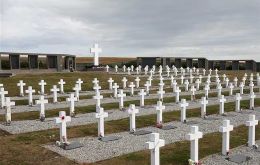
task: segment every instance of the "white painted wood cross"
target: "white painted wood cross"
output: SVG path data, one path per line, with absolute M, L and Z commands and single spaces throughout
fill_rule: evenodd
M 191 93 L 191 100 L 193 101 L 197 100 L 196 99 L 195 95 L 196 89 L 193 84 L 190 89 Z
M 162 113 L 164 109 L 165 111 L 165 107 L 162 103 L 162 101 L 157 101 L 156 111 L 157 113 L 157 121 L 156 125 L 160 127 L 162 124 L 163 120 L 162 117 L 163 119 Z
M 48 101 L 46 98 L 45 100 L 43 95 L 41 95 L 39 99 L 40 100 L 36 100 L 36 104 L 39 104 L 40 106 L 40 120 L 43 121 L 45 120 L 45 104 L 49 102 Z
M 106 65 L 106 72 L 109 72 L 109 67 L 110 69 L 109 65 Z
M 149 81 L 145 81 L 147 82 L 143 85 L 146 87 L 146 94 L 149 95 L 150 88 L 151 84 L 150 85 Z
M 122 87 L 124 90 L 127 86 L 127 81 L 129 81 L 125 78 L 127 77 L 123 77 L 122 82 Z
M 24 96 L 24 86 L 27 84 L 22 81 L 24 80 L 19 80 L 19 83 L 17 83 L 17 86 L 19 86 L 20 94 L 20 96 Z
M 181 89 L 178 87 L 177 86 L 175 93 L 175 103 L 179 103 L 180 95 Z
M 186 120 L 186 110 L 189 105 L 190 104 L 186 102 L 186 99 L 182 99 L 181 102 L 180 106 L 181 108 L 181 122 L 184 122 L 185 124 Z
M 134 104 L 130 104 L 128 111 L 128 112 L 130 119 L 130 132 L 135 132 L 136 130 L 136 124 L 135 117 L 136 119 L 136 114 L 139 113 L 139 109 L 136 109 L 135 105 Z
M 199 130 L 198 126 L 191 126 L 190 131 L 190 133 L 185 136 L 186 140 L 187 140 L 191 141 L 190 150 L 190 157 L 192 158 L 190 158 L 193 163 L 194 161 L 194 164 L 200 163 L 198 162 L 199 160 L 199 151 L 198 140 L 202 138 L 203 135 L 201 131 L 200 133 Z
M 57 99 L 57 94 L 60 89 L 56 87 L 58 86 L 57 85 L 53 85 L 53 88 L 49 91 L 53 92 L 53 103 L 57 103 L 58 102 Z
M 135 79 L 136 84 L 136 88 L 139 88 L 140 86 L 140 78 L 137 76 Z
M 79 90 L 80 92 L 79 84 L 75 84 L 75 87 L 73 89 L 75 92 L 75 96 L 77 99 L 78 102 L 79 100 Z
M 98 112 L 96 114 L 96 118 L 100 119 L 98 121 L 98 136 L 100 137 L 104 137 L 104 118 L 108 117 L 108 113 L 103 111 L 105 110 L 101 107 L 100 107 Z
M 209 97 L 210 84 L 209 86 L 209 84 L 205 84 L 204 91 L 205 89 L 205 96 L 208 100 Z
M 114 80 L 110 77 L 108 80 L 109 86 L 109 90 L 110 90 L 114 89 L 112 88 Z
M 255 115 L 251 114 L 249 115 L 249 119 L 250 120 L 246 121 L 246 126 L 250 127 L 249 128 L 248 135 L 248 146 L 251 147 L 255 146 L 256 145 L 255 140 L 255 128 L 257 124 L 258 126 L 258 120 L 255 119 Z
M 95 96 L 93 96 L 93 99 L 97 100 L 96 101 L 96 110 L 100 108 L 101 106 L 101 99 L 103 99 L 103 95 L 100 94 L 100 92 L 97 92 Z
M 96 78 L 94 78 L 92 82 L 94 86 L 98 85 L 99 84 L 99 80 Z
M 98 47 L 100 46 L 98 44 L 94 44 L 94 47 L 90 49 L 90 53 L 93 53 L 94 55 L 94 66 L 99 66 L 99 53 L 103 52 L 102 51 L 102 49 Z
M 254 93 L 254 92 L 250 94 L 250 109 L 254 110 L 254 102 L 256 95 Z
M 225 89 L 226 88 L 228 88 L 229 83 L 229 79 L 227 77 L 225 81 L 226 81 Z
M 131 75 L 131 68 L 129 66 L 127 69 L 128 75 Z
M 3 110 L 5 103 L 5 95 L 8 94 L 8 91 L 5 91 L 3 86 L 2 88 L 1 86 L 0 90 L 1 100 L 1 107 Z
M 185 83 L 185 90 L 186 92 L 189 91 L 189 81 L 187 80 L 186 79 L 184 85 Z
M 163 99 L 165 92 L 164 90 L 159 89 L 159 91 L 157 91 L 158 97 L 159 95 L 159 100 L 162 101 L 163 101 Z
M 234 87 L 238 87 L 238 78 L 236 76 L 233 81 L 234 81 Z
M 75 116 L 75 101 L 77 101 L 77 97 L 74 96 L 74 93 L 71 93 L 69 98 L 66 98 L 66 101 L 69 102 L 70 102 L 70 116 Z
M 3 104 L 5 104 L 5 108 L 6 112 L 5 111 L 6 124 L 9 125 L 11 124 L 11 106 L 15 106 L 15 102 L 12 102 L 10 99 L 10 97 L 6 97 L 5 99 L 5 103 Z
M 117 89 L 120 87 L 116 84 L 118 83 L 114 83 L 113 87 L 112 87 L 114 90 L 114 98 L 117 98 Z
M 200 88 L 200 83 L 201 83 L 199 79 L 196 79 L 195 83 L 196 85 L 196 89 L 199 90 Z
M 160 165 L 160 147 L 163 147 L 165 145 L 165 141 L 161 139 L 159 139 L 159 133 L 152 133 L 150 136 L 150 141 L 145 143 L 148 144 L 148 149 L 152 150 L 151 151 L 150 154 L 151 152 L 151 165 Z
M 177 84 L 176 80 L 173 80 L 172 84 L 173 92 L 177 91 L 176 90 Z
M 201 117 L 204 118 L 206 117 L 206 108 L 208 103 L 208 99 L 207 101 L 206 97 L 202 97 L 200 102 L 201 104 Z
M 119 109 L 123 109 L 124 107 L 124 97 L 126 97 L 126 95 L 122 89 L 120 89 L 118 94 L 119 102 Z
M 219 114 L 222 115 L 224 114 L 224 104 L 226 101 L 225 97 L 223 96 L 225 95 L 221 95 L 221 97 L 219 99 L 219 104 L 220 102 L 219 109 Z
M 101 92 L 99 90 L 101 89 L 101 85 L 100 87 L 99 84 L 95 84 L 93 88 L 95 91 L 95 93 Z
M 220 98 L 222 94 L 222 86 L 223 85 L 219 84 L 217 85 L 218 97 L 219 98 Z
M 28 105 L 31 106 L 33 105 L 33 93 L 35 93 L 35 91 L 33 88 L 32 90 L 32 86 L 28 86 L 28 89 L 24 92 L 28 93 Z
M 115 67 L 114 66 L 115 69 L 116 74 L 118 71 L 118 66 L 116 64 Z
M 40 94 L 43 95 L 44 95 L 45 91 L 45 85 L 47 85 L 47 83 L 43 80 L 42 79 L 39 83 L 40 87 L 41 91 L 40 89 Z
M 60 124 L 60 139 L 59 143 L 64 144 L 68 144 L 67 133 L 67 122 L 71 122 L 71 118 L 70 116 L 66 116 L 66 112 L 64 111 L 60 111 L 59 113 L 59 117 L 57 117 L 55 118 L 55 122 L 56 124 Z
M 60 85 L 60 93 L 63 94 L 64 92 L 64 86 L 66 83 L 63 79 L 59 79 L 61 80 L 57 83 Z
M 230 120 L 223 120 L 223 126 L 220 126 L 219 131 L 220 132 L 222 133 L 222 155 L 227 156 L 229 154 L 230 144 L 230 131 L 234 130 L 233 129 L 233 125 L 230 125 Z
M 230 83 L 229 86 L 230 91 L 229 89 L 229 95 L 232 96 L 233 95 L 233 91 L 234 87 L 233 83 Z
M 79 78 L 76 82 L 78 85 L 79 91 L 83 90 L 82 89 L 82 85 L 80 85 L 84 82 Z
M 254 92 L 254 83 L 252 82 L 251 81 L 249 85 L 250 89 L 250 94 Z
M 241 108 L 240 107 L 240 102 L 242 98 L 240 94 L 241 93 L 236 93 L 235 99 L 236 101 L 236 107 L 235 111 L 238 112 L 240 112 Z
M 144 105 L 144 98 L 146 94 L 147 96 L 147 93 L 143 90 L 145 89 L 141 89 L 139 93 L 140 99 L 140 106 L 143 107 Z
M 244 86 L 245 86 L 243 82 L 241 82 L 239 88 L 240 86 L 240 94 L 243 95 L 244 93 Z
M 133 96 L 134 96 L 134 90 L 135 84 L 132 82 L 131 81 L 129 86 L 130 90 L 130 95 Z

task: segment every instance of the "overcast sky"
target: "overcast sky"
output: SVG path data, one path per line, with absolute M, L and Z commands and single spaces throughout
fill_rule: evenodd
M 210 59 L 254 59 L 260 61 L 260 0 L 1 0 L 1 32 L 0 36 L 1 42 L 1 51 L 31 52 L 52 53 L 64 53 L 90 56 L 89 49 L 94 43 L 99 43 L 103 50 L 102 55 L 107 56 L 188 56 L 206 57 Z

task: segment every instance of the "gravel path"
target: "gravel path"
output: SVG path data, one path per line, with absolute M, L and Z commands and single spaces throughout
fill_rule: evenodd
M 4 130 L 12 134 L 16 134 L 44 130 L 55 128 L 56 128 L 60 127 L 54 123 L 54 118 L 47 118 L 45 122 L 42 122 L 38 120 L 30 120 L 12 121 L 11 125 L 10 126 L 6 126 L 2 124 L 0 124 L 0 129 Z M 97 119 L 95 117 L 95 113 L 86 113 L 84 114 L 79 114 L 75 117 L 77 118 L 72 118 L 72 121 L 68 123 L 68 127 L 76 126 L 80 125 L 84 125 L 92 123 L 97 123 Z M 127 112 L 121 111 L 115 109 L 113 110 L 108 110 L 109 114 L 108 118 L 105 118 L 105 121 L 118 120 L 124 118 L 128 118 L 129 116 Z M 142 116 L 152 114 L 156 114 L 155 107 L 157 105 L 148 105 L 150 106 L 140 107 L 136 106 L 138 107 L 140 113 L 136 115 L 138 116 Z M 166 108 L 164 112 L 172 111 L 176 111 L 180 110 L 180 108 L 178 104 L 172 103 L 167 103 L 165 104 Z M 189 101 L 189 106 L 186 108 L 188 109 L 200 108 L 200 103 L 192 101 Z M 209 98 L 209 102 L 208 106 L 213 105 L 218 105 L 219 103 L 217 99 L 215 98 Z M 235 99 L 234 96 L 228 96 L 227 98 L 226 96 L 227 102 L 234 102 Z M 243 95 L 243 100 L 249 99 L 249 95 Z M 260 97 L 260 95 L 257 95 L 257 97 Z
M 87 163 L 99 161 L 107 159 L 130 153 L 147 149 L 145 142 L 149 141 L 149 135 L 137 136 L 132 135 L 127 132 L 120 132 L 122 133 L 110 134 L 114 136 L 122 137 L 120 140 L 111 142 L 100 142 L 97 138 L 93 137 L 86 137 L 82 138 L 68 139 L 71 141 L 78 141 L 85 145 L 81 148 L 66 151 L 58 147 L 53 144 L 45 145 L 45 147 L 57 153 L 70 159 L 80 163 L 87 162 Z M 197 122 L 198 127 L 199 125 L 199 130 L 206 134 L 214 132 L 218 132 L 219 126 L 221 126 L 223 119 L 230 119 L 232 124 L 236 127 L 245 123 L 248 118 L 248 114 L 239 113 L 233 112 L 229 112 L 227 117 L 216 115 L 211 115 L 211 117 L 215 117 L 217 120 L 204 120 L 200 118 L 190 118 L 189 121 Z M 160 138 L 165 140 L 165 143 L 168 144 L 173 143 L 178 141 L 182 141 L 185 139 L 185 135 L 189 132 L 190 125 L 186 124 L 176 121 L 172 122 L 166 124 L 177 126 L 177 129 L 169 130 L 163 130 L 153 127 L 141 128 L 147 130 L 154 132 L 160 133 Z M 256 114 L 256 117 L 259 118 L 260 114 L 259 108 L 255 111 L 249 111 L 247 112 Z
M 259 165 L 260 163 L 260 150 L 256 150 L 246 146 L 247 145 L 243 145 L 236 148 L 231 149 L 230 156 L 235 155 L 242 155 L 249 156 L 251 159 L 248 161 L 241 164 L 242 165 Z M 237 163 L 231 162 L 225 159 L 227 157 L 220 155 L 222 154 L 213 154 L 201 160 L 202 163 L 206 165 L 210 164 L 211 165 L 237 165 Z M 255 142 L 259 145 L 260 144 L 260 140 L 259 140 Z
M 35 111 L 39 111 L 39 105 L 30 106 L 22 105 L 18 105 L 12 108 L 12 113 L 17 113 Z M 69 103 L 64 101 L 64 102 L 53 103 L 49 103 L 45 104 L 45 110 L 50 110 L 63 108 L 67 108 L 69 107 Z M 75 103 L 75 107 L 82 107 L 96 104 L 96 101 L 93 99 L 83 99 L 76 102 Z M 110 103 L 118 103 L 119 101 L 118 102 L 119 99 L 114 98 L 110 97 L 112 98 L 105 98 L 101 100 L 102 105 L 103 104 Z M 140 96 L 134 95 L 136 96 L 130 97 L 132 96 L 128 96 L 123 100 L 126 101 L 140 100 Z M 150 95 L 145 97 L 145 99 L 157 99 L 159 95 L 155 94 L 150 94 Z M 175 96 L 175 93 L 169 92 L 164 95 L 164 98 L 171 97 Z M 190 95 L 190 92 L 182 92 L 181 91 L 180 96 Z M 196 94 L 201 94 L 205 93 L 204 90 L 199 90 L 201 91 L 196 92 Z M 208 92 L 210 93 L 215 93 L 218 91 L 215 89 L 213 89 Z M 221 90 L 223 91 L 221 92 L 229 91 L 229 89 L 225 88 Z M 5 111 L 1 109 L 0 114 L 5 114 Z M 239 88 L 234 88 L 234 92 L 236 90 L 239 90 Z M 244 90 L 249 89 L 249 87 L 245 87 Z

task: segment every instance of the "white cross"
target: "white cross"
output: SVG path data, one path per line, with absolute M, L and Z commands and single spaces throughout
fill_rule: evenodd
M 74 93 L 71 93 L 69 98 L 66 98 L 66 101 L 70 102 L 70 116 L 75 116 L 75 101 L 77 101 L 77 97 L 74 96 Z
M 219 74 L 218 73 L 218 69 L 216 67 L 215 71 L 215 75 Z
M 251 81 L 249 85 L 250 89 L 250 94 L 254 92 L 254 83 L 252 82 Z
M 148 144 L 148 149 L 152 150 L 151 151 L 150 154 L 151 152 L 151 165 L 160 165 L 160 153 L 159 151 L 160 147 L 164 146 L 165 145 L 165 141 L 161 139 L 159 139 L 159 133 L 152 133 L 150 136 L 150 141 L 145 143 Z
M 202 97 L 200 102 L 201 104 L 201 116 L 203 119 L 206 115 L 206 107 L 208 103 L 208 99 L 207 101 L 206 97 Z
M 104 137 L 104 118 L 108 117 L 108 113 L 103 111 L 105 110 L 101 107 L 100 106 L 98 113 L 96 113 L 96 118 L 100 119 L 98 121 L 98 136 L 100 137 Z
M 24 96 L 24 88 L 23 87 L 27 84 L 22 81 L 24 80 L 19 80 L 19 83 L 17 83 L 17 86 L 21 87 L 20 88 L 20 96 Z
M 95 96 L 93 96 L 93 99 L 96 99 L 96 111 L 100 108 L 101 104 L 101 99 L 103 99 L 103 95 L 100 95 L 100 92 L 97 92 Z
M 189 107 L 189 103 L 186 102 L 186 99 L 182 99 L 181 102 L 180 106 L 181 108 L 181 122 L 186 122 L 186 109 L 188 105 Z
M 129 75 L 131 75 L 131 68 L 129 67 L 127 68 L 128 74 Z
M 61 80 L 57 83 L 60 85 L 60 93 L 62 93 L 63 95 L 64 91 L 64 84 L 66 84 L 65 80 L 64 82 L 63 79 L 59 79 Z
M 115 70 L 116 74 L 118 71 L 118 67 L 119 66 L 115 65 Z
M 123 65 L 123 72 L 126 72 L 126 67 L 127 66 Z
M 244 83 L 242 81 L 240 84 L 240 94 L 243 95 L 244 93 Z
M 173 80 L 172 84 L 173 92 L 177 91 L 176 90 L 177 84 L 176 80 Z
M 179 99 L 180 93 L 181 91 L 179 87 L 177 87 L 175 93 L 176 93 L 175 98 L 175 102 L 178 103 L 179 103 Z
M 101 88 L 102 87 L 97 84 L 95 84 L 93 88 L 95 91 L 95 93 L 98 93 Z
M 163 90 L 164 89 L 164 85 L 165 85 L 163 81 L 162 81 L 158 84 L 159 86 L 159 90 Z
M 35 90 L 31 88 L 33 87 L 32 86 L 28 86 L 28 89 L 24 92 L 28 93 L 28 100 L 29 104 L 28 102 L 29 106 L 32 106 L 33 104 L 33 96 L 32 96 L 34 92 L 35 94 Z
M 117 89 L 120 87 L 116 84 L 118 83 L 113 83 L 115 84 L 111 87 L 114 89 L 114 97 L 117 98 Z
M 79 90 L 80 92 L 82 90 L 82 86 L 80 85 L 84 82 L 79 78 L 76 82 L 78 84 Z
M 222 86 L 223 85 L 219 84 L 217 85 L 218 95 L 219 99 L 220 98 L 222 94 Z
M 244 77 L 242 79 L 243 84 L 246 84 L 246 79 L 248 78 Z
M 188 91 L 189 89 L 189 81 L 187 80 L 186 79 L 184 85 L 185 83 L 185 91 Z
M 158 90 L 160 91 L 157 91 L 158 96 L 159 94 L 159 100 L 163 101 L 163 96 L 165 93 L 165 91 L 163 90 Z
M 158 126 L 162 124 L 163 120 L 162 122 L 163 119 L 162 118 L 162 111 L 165 110 L 165 106 L 163 106 L 162 101 L 157 101 L 156 112 L 157 110 L 157 124 Z
M 136 73 L 138 76 L 139 72 L 139 67 L 136 67 Z
M 224 114 L 224 104 L 226 101 L 225 97 L 223 96 L 225 95 L 221 95 L 221 97 L 219 99 L 220 104 L 219 107 L 219 113 L 220 115 Z
M 205 97 L 208 98 L 208 96 L 210 88 L 209 84 L 206 84 L 204 89 L 205 91 Z
M 229 95 L 232 96 L 233 95 L 233 91 L 234 87 L 233 83 L 230 83 L 229 88 L 230 88 Z
M 136 127 L 135 118 L 137 113 L 139 113 L 139 110 L 135 108 L 135 105 L 134 104 L 130 104 L 128 111 L 128 112 L 130 119 L 130 132 L 135 132 L 136 131 Z
M 181 76 L 181 86 L 183 84 L 184 80 L 184 78 L 182 74 Z
M 136 84 L 136 88 L 139 88 L 140 84 L 139 86 L 140 82 L 140 78 L 138 77 L 137 76 L 135 80 Z
M 134 94 L 134 88 L 135 86 L 133 82 L 130 82 L 129 89 L 130 87 L 130 93 L 132 97 Z
M 48 103 L 48 100 L 45 100 L 43 95 L 41 95 L 39 99 L 40 100 L 36 100 L 36 104 L 39 104 L 40 106 L 40 117 L 41 121 L 44 121 L 45 117 L 45 103 Z
M 250 114 L 249 116 L 249 120 L 247 121 L 246 122 L 246 126 L 250 127 L 249 128 L 248 135 L 248 146 L 250 147 L 255 146 L 255 128 L 257 124 L 258 126 L 258 120 L 255 119 L 255 115 Z
M 67 137 L 67 133 L 66 129 L 67 125 L 67 122 L 71 122 L 71 118 L 70 116 L 66 116 L 66 112 L 64 111 L 60 111 L 59 113 L 59 117 L 57 117 L 55 118 L 55 122 L 56 124 L 60 124 L 60 143 L 64 144 L 68 144 Z
M 109 68 L 110 68 L 107 64 L 106 66 L 106 72 L 109 72 Z
M 123 83 L 123 89 L 125 89 L 127 85 L 128 84 L 126 84 L 128 80 L 127 81 L 126 77 L 123 77 L 122 81 Z
M 202 75 L 199 75 L 200 84 L 201 82 L 202 84 L 202 77 L 203 79 Z M 205 75 L 204 74 L 204 76 L 205 76 Z
M 73 89 L 75 92 L 75 96 L 77 99 L 78 102 L 79 100 L 79 90 L 80 92 L 79 84 L 75 84 L 75 87 Z
M 192 85 L 194 77 L 193 75 L 190 75 L 190 82 Z
M 196 82 L 196 89 L 199 90 L 200 88 L 200 83 L 201 83 L 199 79 L 196 79 L 195 84 Z
M 240 101 L 242 98 L 240 94 L 241 93 L 236 93 L 235 99 L 236 101 L 236 112 L 239 112 L 240 110 Z
M 220 132 L 222 133 L 222 155 L 227 156 L 229 154 L 230 138 L 230 131 L 234 130 L 233 129 L 233 125 L 230 125 L 230 120 L 223 120 L 223 126 L 220 126 L 219 131 Z
M 229 79 L 227 77 L 225 81 L 226 81 L 226 88 L 228 88 L 229 83 Z
M 126 95 L 122 89 L 120 90 L 119 91 L 118 95 L 117 95 L 120 100 L 119 101 L 119 109 L 125 108 L 124 107 L 124 97 L 126 97 Z
M 150 88 L 151 84 L 150 85 L 149 81 L 145 81 L 147 82 L 143 85 L 146 87 L 146 93 L 148 96 Z
M 151 76 L 149 76 L 147 80 L 148 80 L 151 87 L 152 84 L 152 80 L 153 80 Z
M 43 96 L 44 94 L 44 90 L 45 92 L 44 86 L 48 84 L 43 80 L 42 79 L 39 83 L 39 84 L 41 88 L 40 94 L 41 93 Z
M 108 80 L 109 86 L 109 90 L 112 90 L 112 88 L 114 80 L 110 77 Z
M 250 109 L 254 110 L 254 100 L 256 96 L 254 93 L 254 92 L 250 94 Z
M 6 124 L 9 125 L 10 125 L 11 121 L 11 106 L 15 106 L 15 102 L 12 102 L 10 99 L 10 97 L 6 97 L 5 99 L 5 103 L 3 104 L 5 104 L 6 114 L 5 113 L 6 120 Z
M 190 133 L 185 136 L 186 140 L 192 141 L 191 142 L 190 149 L 190 153 L 191 159 L 195 164 L 198 163 L 199 159 L 199 151 L 198 140 L 203 136 L 202 132 L 199 132 L 199 130 L 198 126 L 191 126 Z
M 237 82 L 238 84 L 238 78 L 236 76 L 233 81 L 234 81 L 234 86 L 237 87 L 238 86 Z
M 8 94 L 8 91 L 5 91 L 3 86 L 2 88 L 1 86 L 0 90 L 1 100 L 1 108 L 3 109 L 4 108 L 5 100 L 5 95 Z
M 225 81 L 227 76 L 225 75 L 227 74 L 223 74 L 222 78 L 223 76 L 223 83 Z
M 191 99 L 194 100 L 195 100 L 195 96 L 196 88 L 195 89 L 194 85 L 192 85 L 190 90 L 191 92 Z
M 133 73 L 134 69 L 134 66 L 132 64 L 131 66 L 131 70 Z
M 146 91 L 145 93 L 144 90 L 145 89 L 141 89 L 139 93 L 140 99 L 140 106 L 143 107 L 144 105 L 144 99 L 145 95 L 147 95 Z
M 94 44 L 94 47 L 90 49 L 90 53 L 94 53 L 94 66 L 98 66 L 99 64 L 99 53 L 103 52 L 102 51 L 101 47 L 100 49 L 98 45 L 99 44 Z
M 99 81 L 97 78 L 93 78 L 95 79 L 91 82 L 95 85 L 93 86 L 98 85 Z
M 53 103 L 57 103 L 57 92 L 61 89 L 57 88 L 57 85 L 53 85 L 53 89 L 52 87 L 51 92 L 53 92 Z

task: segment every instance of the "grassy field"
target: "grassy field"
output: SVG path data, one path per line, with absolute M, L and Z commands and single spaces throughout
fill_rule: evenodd
M 10 165 L 21 164 L 36 164 L 69 165 L 76 164 L 76 163 L 48 150 L 41 147 L 41 145 L 54 142 L 59 139 L 59 133 L 58 129 L 41 131 L 16 135 L 11 135 L 4 131 L 0 131 L 0 164 L 6 164 Z M 1 78 L 0 83 L 3 83 L 11 96 L 18 95 L 18 89 L 15 84 L 22 78 L 28 85 L 32 85 L 35 89 L 39 90 L 38 83 L 43 78 L 48 84 L 46 90 L 50 89 L 51 85 L 56 84 L 62 77 L 67 83 L 65 89 L 66 91 L 70 91 L 76 80 L 80 78 L 84 80 L 83 90 L 88 90 L 92 89 L 92 81 L 96 76 L 100 81 L 102 88 L 107 88 L 107 79 L 111 77 L 120 83 L 122 76 L 112 76 L 103 72 L 80 72 L 76 73 L 68 73 L 32 74 L 20 74 L 11 78 Z M 187 164 L 187 160 L 189 156 L 189 142 L 183 141 L 164 146 L 161 150 L 161 164 Z M 136 152 L 100 162 L 94 163 L 94 165 L 101 164 L 105 165 L 125 164 L 129 165 L 144 164 L 149 164 L 150 151 L 146 150 L 141 152 Z M 221 146 L 221 137 L 220 133 L 213 133 L 205 136 L 200 142 L 200 159 L 211 154 L 220 152 Z M 69 138 L 72 138 L 88 136 L 97 136 L 97 124 L 87 124 L 89 125 L 77 126 L 68 128 L 68 134 Z M 122 119 L 118 120 L 105 122 L 105 134 L 128 131 L 129 127 L 128 119 Z M 247 128 L 243 125 L 231 132 L 231 147 L 235 147 L 241 145 L 246 144 L 247 132 Z M 154 126 L 156 123 L 156 115 L 149 115 L 137 117 L 136 122 L 138 128 L 149 126 Z M 164 123 L 180 119 L 180 112 L 176 111 L 163 113 L 163 117 Z M 34 119 L 38 117 L 38 112 L 32 112 L 26 113 L 17 114 L 13 116 L 14 120 Z M 200 109 L 195 109 L 187 111 L 187 117 L 200 117 Z M 95 107 L 89 106 L 76 109 L 78 113 L 94 112 Z M 207 109 L 207 114 L 218 114 L 218 106 L 209 106 Z M 227 103 L 225 106 L 225 112 L 234 111 L 235 107 L 235 103 Z M 236 76 L 240 77 L 245 73 L 233 72 L 227 72 L 227 75 L 232 77 Z M 119 105 L 114 103 L 104 105 L 105 109 L 109 109 L 117 107 Z M 46 114 L 49 116 L 57 116 L 58 110 L 52 110 Z M 247 101 L 242 101 L 241 104 L 242 108 L 248 108 L 249 102 Z M 256 134 L 256 139 L 260 139 L 260 126 L 257 126 Z M 146 104 L 153 104 L 157 101 L 154 99 L 146 100 Z M 174 97 L 163 100 L 166 102 L 172 102 Z M 135 101 L 131 102 L 127 102 L 126 106 L 131 103 L 139 104 L 139 101 Z M 260 100 L 256 98 L 256 106 L 260 106 Z M 191 97 L 186 96 L 188 100 Z

